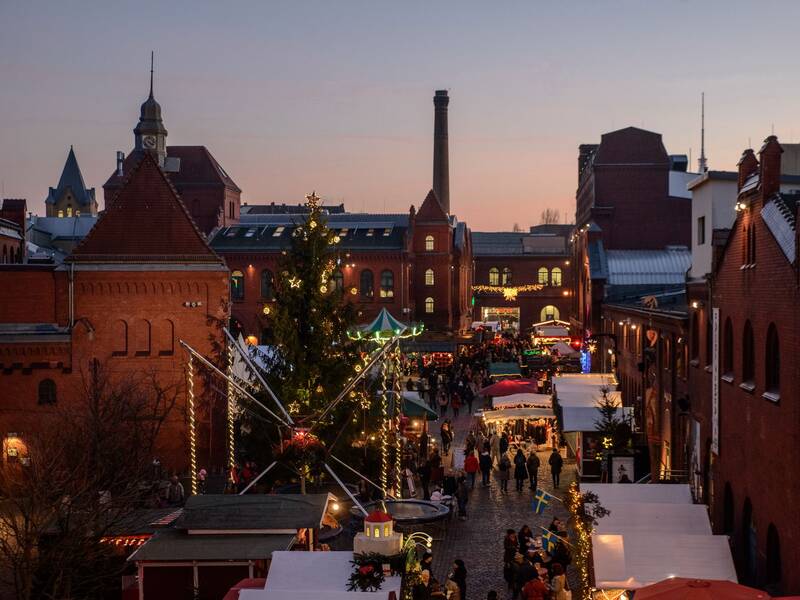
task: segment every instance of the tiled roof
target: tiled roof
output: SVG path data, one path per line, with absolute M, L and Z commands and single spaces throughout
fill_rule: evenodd
M 440 220 L 449 221 L 448 216 L 440 204 L 433 190 L 430 190 L 422 204 L 417 214 L 417 218 L 424 221 L 431 221 Z
M 117 194 L 111 206 L 107 208 L 96 224 L 67 260 L 73 261 L 184 262 L 222 262 L 220 258 L 211 250 L 170 183 L 154 158 L 149 153 L 144 153 L 139 163 L 129 171 L 128 178 Z
M 86 188 L 85 183 L 72 147 L 70 147 L 69 153 L 56 188 L 49 188 L 49 193 L 45 203 L 52 204 L 56 203 L 63 193 L 69 188 L 80 206 L 88 206 L 94 203 L 95 199 L 95 190 Z
M 686 247 L 661 250 L 606 250 L 608 265 L 608 284 L 613 285 L 647 285 L 682 284 L 685 280 L 685 275 L 691 264 L 691 253 Z
M 232 179 L 211 154 L 205 146 L 167 146 L 167 158 L 179 159 L 179 167 L 177 171 L 168 173 L 169 180 L 177 187 L 200 184 L 214 184 L 223 185 L 235 191 L 241 191 Z M 130 171 L 139 161 L 143 153 L 138 151 L 133 151 L 125 159 L 123 165 L 123 177 L 119 177 L 115 171 L 105 183 L 104 187 L 116 188 L 120 186 Z
M 794 193 L 782 193 L 776 195 L 769 201 L 765 203 L 761 211 L 762 218 L 789 262 L 794 263 L 796 256 L 796 212 L 800 194 Z
M 473 255 L 477 256 L 556 255 L 566 255 L 567 251 L 566 237 L 561 235 L 513 232 L 472 232 L 473 246 Z
M 28 231 L 32 231 L 49 235 L 51 240 L 76 240 L 83 239 L 96 224 L 98 217 L 83 215 L 78 217 L 32 217 L 28 219 L 27 227 Z
M 277 204 L 273 202 L 269 204 L 261 205 L 243 204 L 240 209 L 240 214 L 254 215 L 277 214 L 283 215 L 296 214 L 306 214 L 309 208 L 304 204 L 287 204 L 285 203 Z M 327 214 L 342 214 L 346 212 L 343 202 L 337 205 L 323 205 L 322 210 Z

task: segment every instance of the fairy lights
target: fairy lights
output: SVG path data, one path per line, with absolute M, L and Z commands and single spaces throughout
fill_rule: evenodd
M 235 465 L 235 437 L 234 433 L 235 429 L 235 392 L 231 381 L 233 377 L 234 353 L 233 345 L 228 344 L 228 366 L 227 397 L 227 434 L 228 456 L 228 467 L 231 468 Z
M 401 370 L 401 354 L 399 348 L 393 353 L 393 388 L 395 401 L 393 415 L 394 420 L 395 448 L 395 475 L 394 479 L 395 485 L 395 489 L 393 495 L 398 498 L 402 497 L 402 466 L 401 462 L 402 456 L 400 423 L 401 405 L 402 402 L 400 374 Z
M 511 301 L 516 299 L 519 293 L 523 293 L 539 291 L 545 287 L 541 284 L 526 284 L 524 285 L 515 286 L 473 285 L 472 288 L 473 292 L 488 294 L 502 294 L 505 300 Z
M 381 361 L 381 406 L 382 422 L 381 429 L 382 433 L 381 440 L 381 486 L 383 490 L 388 490 L 388 485 L 389 454 L 388 449 L 389 420 L 388 409 L 388 398 L 386 381 L 387 377 L 387 360 Z
M 578 600 L 591 600 L 592 596 L 591 590 L 589 566 L 591 547 L 591 536 L 592 530 L 583 517 L 583 501 L 577 483 L 573 482 L 569 488 L 565 502 L 571 514 L 574 528 L 577 537 L 575 547 L 575 567 L 577 568 L 580 581 L 580 587 L 576 595 Z
M 194 357 L 190 355 L 188 361 L 188 397 L 189 419 L 190 455 L 191 483 L 191 491 L 192 495 L 197 495 L 198 491 L 197 472 L 197 458 L 196 435 L 195 399 L 194 384 Z

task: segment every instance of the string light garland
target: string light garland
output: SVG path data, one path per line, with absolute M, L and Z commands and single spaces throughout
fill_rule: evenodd
M 187 370 L 188 378 L 188 397 L 189 419 L 190 455 L 191 483 L 191 491 L 192 495 L 197 495 L 198 491 L 197 472 L 197 462 L 196 429 L 194 379 L 194 357 L 190 355 L 188 361 L 188 366 Z
M 513 286 L 487 285 L 472 285 L 472 292 L 487 294 L 502 294 L 505 300 L 514 300 L 519 293 L 523 293 L 539 291 L 544 288 L 544 284 L 523 284 L 525 285 Z
M 580 589 L 576 591 L 577 600 L 592 600 L 589 565 L 590 561 L 592 528 L 586 521 L 584 514 L 583 499 L 578 487 L 577 483 L 573 482 L 569 487 L 565 503 L 571 514 L 574 529 L 576 534 L 575 555 L 575 566 L 578 572 Z
M 228 379 L 227 386 L 227 435 L 228 457 L 228 467 L 232 469 L 235 464 L 235 392 L 231 381 L 233 378 L 234 354 L 233 346 L 229 343 L 228 348 Z
M 382 433 L 381 440 L 381 486 L 383 490 L 388 490 L 388 473 L 389 463 L 388 440 L 389 426 L 388 403 L 388 398 L 386 381 L 387 375 L 387 360 L 381 361 L 381 410 L 382 420 L 381 429 Z
M 400 373 L 401 369 L 401 354 L 399 348 L 393 353 L 393 388 L 395 401 L 394 412 L 395 454 L 395 490 L 393 494 L 396 498 L 402 498 L 402 465 L 401 461 L 402 457 L 401 438 L 400 419 L 402 404 Z

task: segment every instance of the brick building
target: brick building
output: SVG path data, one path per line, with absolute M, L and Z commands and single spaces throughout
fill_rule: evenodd
M 25 225 L 26 203 L 25 199 L 4 199 L 0 205 L 0 263 L 4 264 L 11 263 L 23 263 L 25 255 Z
M 4 399 L 0 412 L 0 430 L 4 438 L 4 460 L 24 452 L 24 439 L 52 409 L 53 404 L 66 408 L 81 395 L 82 377 L 95 359 L 112 375 L 151 374 L 163 385 L 176 386 L 179 399 L 159 437 L 159 452 L 165 468 L 184 470 L 188 462 L 186 408 L 185 355 L 178 342 L 184 340 L 208 356 L 222 339 L 218 325 L 227 321 L 229 295 L 227 266 L 209 247 L 152 154 L 144 152 L 128 172 L 113 204 L 63 263 L 3 265 L 0 269 L 0 384 Z M 224 466 L 224 431 L 217 403 L 198 380 L 198 448 L 201 464 L 210 468 Z
M 473 312 L 475 320 L 486 322 L 503 322 L 522 332 L 528 331 L 533 324 L 548 320 L 567 320 L 572 302 L 570 283 L 573 281 L 569 239 L 573 225 L 551 225 L 531 228 L 531 233 L 499 232 L 473 232 L 474 280 L 475 286 L 489 286 L 476 289 L 473 294 L 475 304 Z M 519 290 L 509 298 L 504 295 L 503 288 L 531 285 L 542 285 L 541 289 Z
M 238 223 L 239 218 L 241 190 L 205 146 L 166 146 L 167 133 L 161 115 L 161 107 L 153 95 L 153 75 L 151 69 L 150 94 L 141 107 L 140 119 L 134 130 L 134 148 L 124 160 L 118 151 L 117 156 L 117 168 L 103 186 L 106 208 L 110 205 L 126 178 L 126 174 L 140 159 L 143 152 L 151 152 L 157 159 L 159 165 L 169 178 L 198 227 L 206 235 L 216 228 Z
M 707 417 L 709 426 L 702 429 L 712 455 L 713 490 L 710 496 L 715 531 L 730 535 L 740 581 L 782 593 L 800 594 L 800 524 L 791 510 L 800 501 L 800 463 L 793 454 L 799 444 L 800 408 L 796 402 L 800 381 L 798 334 L 800 327 L 797 249 L 798 245 L 797 216 L 800 194 L 792 191 L 791 169 L 781 169 L 783 149 L 775 136 L 769 136 L 757 155 L 747 149 L 738 164 L 736 217 L 714 267 L 711 285 L 711 344 L 707 344 L 708 328 L 697 324 L 698 348 L 707 347 L 711 355 L 710 398 Z M 705 375 L 696 369 L 692 370 L 701 378 Z
M 49 188 L 48 195 L 45 201 L 46 217 L 77 217 L 83 215 L 96 216 L 98 212 L 98 206 L 95 196 L 95 189 L 86 187 L 85 183 L 74 152 L 72 145 L 56 188 Z

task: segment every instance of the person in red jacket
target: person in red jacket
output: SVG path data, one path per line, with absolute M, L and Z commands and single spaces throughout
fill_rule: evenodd
M 476 474 L 479 468 L 479 460 L 475 455 L 474 451 L 470 451 L 465 458 L 464 463 L 464 468 L 465 472 L 469 475 L 471 489 L 474 489 Z
M 522 596 L 523 600 L 546 600 L 549 595 L 549 586 L 542 580 L 543 572 L 546 577 L 546 570 L 538 567 L 539 576 L 528 581 L 522 589 Z

